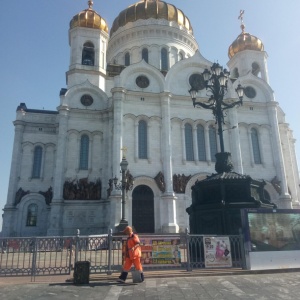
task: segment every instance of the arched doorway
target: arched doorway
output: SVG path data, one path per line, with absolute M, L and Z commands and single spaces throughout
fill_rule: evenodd
M 155 229 L 154 222 L 154 195 L 152 189 L 145 185 L 140 185 L 133 190 L 132 197 L 132 224 L 138 233 L 154 233 Z

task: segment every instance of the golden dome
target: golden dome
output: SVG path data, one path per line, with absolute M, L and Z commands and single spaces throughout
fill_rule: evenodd
M 264 51 L 264 46 L 261 40 L 258 38 L 248 33 L 241 33 L 231 45 L 228 50 L 228 55 L 230 59 L 237 53 L 242 51 L 247 50 Z
M 97 12 L 92 9 L 93 3 L 93 1 L 88 1 L 89 8 L 80 12 L 80 13 L 74 16 L 70 22 L 70 29 L 77 27 L 84 27 L 98 29 L 102 30 L 108 33 L 108 27 L 106 22 Z
M 120 12 L 119 16 L 114 20 L 110 34 L 111 35 L 115 32 L 121 27 L 125 26 L 128 22 L 134 22 L 141 19 L 143 20 L 152 18 L 157 19 L 163 19 L 176 22 L 181 26 L 192 32 L 193 30 L 189 20 L 180 9 L 176 8 L 175 6 L 162 1 L 156 0 L 142 0 L 130 6 L 126 9 Z
M 245 32 L 245 26 L 243 22 L 243 20 L 244 10 L 242 10 L 241 9 L 239 18 L 241 21 L 241 26 L 242 32 L 230 46 L 228 50 L 228 55 L 230 59 L 237 53 L 245 50 L 264 51 L 264 46 L 261 40 L 255 36 Z

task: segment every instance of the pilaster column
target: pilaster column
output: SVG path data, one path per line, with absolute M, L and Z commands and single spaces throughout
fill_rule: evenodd
M 17 187 L 20 174 L 20 164 L 22 156 L 22 147 L 23 135 L 25 126 L 23 121 L 18 120 L 14 122 L 15 130 L 13 149 L 12 157 L 10 174 L 9 181 L 9 185 L 7 197 L 7 202 L 5 206 L 6 207 L 10 207 L 14 205 L 15 197 L 17 191 Z
M 158 46 L 156 46 L 152 45 L 151 48 L 151 54 L 149 53 L 150 54 L 149 57 L 149 64 L 153 65 L 155 68 L 160 69 L 160 60 L 161 62 L 160 54 L 160 50 Z
M 262 130 L 260 130 L 256 133 L 258 133 L 258 140 L 260 148 L 261 162 L 263 167 L 266 167 L 265 154 L 264 156 L 265 151 L 264 146 L 264 141 L 262 137 Z
M 249 144 L 249 148 L 250 160 L 251 165 L 253 168 L 255 163 L 254 160 L 253 147 L 251 135 L 251 128 L 247 128 L 247 132 Z
M 46 156 L 47 154 L 46 147 L 42 147 L 42 158 L 41 165 L 40 176 L 40 180 L 42 181 L 44 180 L 45 172 L 45 166 Z
M 79 173 L 80 163 L 80 156 L 81 140 L 81 136 L 79 135 L 77 135 L 76 144 L 77 149 L 76 152 L 77 163 L 75 167 L 76 175 L 77 176 L 78 171 Z
M 275 165 L 276 173 L 281 183 L 280 208 L 285 208 L 289 209 L 292 208 L 292 204 L 291 197 L 289 194 L 288 189 L 286 173 L 284 160 L 279 130 L 279 126 L 277 110 L 277 103 L 273 101 L 268 103 L 268 113 L 270 121 L 272 133 L 272 143 Z
M 121 183 L 120 168 L 120 164 L 122 157 L 121 148 L 127 145 L 122 144 L 123 140 L 123 104 L 125 97 L 126 90 L 119 88 L 115 88 L 112 90 L 113 106 L 114 107 L 113 114 L 113 129 L 112 148 L 111 153 L 112 151 L 112 163 L 111 161 L 112 176 L 115 177 L 116 176 Z M 122 199 L 121 194 L 121 190 L 116 190 L 113 185 L 113 189 L 109 198 L 110 202 L 110 227 L 117 231 L 117 227 L 121 219 L 121 214 L 122 208 L 121 201 Z M 126 212 L 128 212 L 128 207 L 126 207 Z M 131 151 L 135 151 L 132 148 Z
M 193 126 L 193 146 L 194 158 L 195 164 L 199 164 L 198 147 L 197 130 L 197 126 Z
M 66 158 L 67 144 L 67 132 L 68 128 L 69 108 L 66 106 L 59 106 L 59 127 L 57 147 L 56 158 L 56 164 L 54 176 L 53 197 L 51 205 L 50 219 L 50 224 L 46 235 L 58 236 L 56 235 L 63 235 L 63 187 L 65 179 Z
M 151 126 L 150 122 L 151 121 L 147 122 L 147 149 L 148 163 L 150 164 L 152 161 L 151 144 L 152 144 L 151 135 Z
M 31 167 L 32 166 L 33 166 L 34 162 L 34 147 L 33 145 L 29 151 L 30 156 L 29 157 L 27 161 Z M 32 176 L 33 168 L 31 168 L 33 167 L 27 169 L 28 178 L 28 181 L 31 181 L 32 180 Z M 22 161 L 24 156 L 25 158 L 23 151 L 22 152 L 22 157 L 21 159 Z
M 69 108 L 61 106 L 59 109 L 59 127 L 57 147 L 56 156 L 56 165 L 54 179 L 53 198 L 53 202 L 63 202 L 63 188 L 65 176 L 66 160 L 67 138 L 68 123 L 69 113 Z
M 170 95 L 166 93 L 162 95 L 161 99 L 162 121 L 162 151 L 163 171 L 165 182 L 165 194 L 173 195 L 173 185 L 172 158 L 171 139 L 170 108 Z
M 162 197 L 161 210 L 161 217 L 162 231 L 166 233 L 175 233 L 179 231 L 179 226 L 177 225 L 176 214 L 176 199 L 173 189 L 173 182 L 172 159 L 171 130 L 170 103 L 170 99 L 171 95 L 169 93 L 165 93 L 161 95 L 162 125 L 162 133 L 161 137 L 162 153 L 163 171 L 165 182 L 165 192 Z
M 113 176 L 117 176 L 119 180 L 121 180 L 120 173 L 120 164 L 122 157 L 121 148 L 126 145 L 124 144 L 123 137 L 123 103 L 125 99 L 125 89 L 116 88 L 112 90 L 113 98 L 114 111 L 113 120 L 114 118 L 113 127 L 113 141 L 112 154 L 113 152 L 112 159 L 112 164 Z M 130 149 L 131 153 L 134 149 Z
M 211 163 L 211 155 L 210 146 L 209 131 L 209 127 L 206 123 L 204 130 L 205 138 L 205 145 L 206 155 L 206 159 L 209 166 Z
M 93 138 L 92 135 L 89 139 L 89 151 L 88 164 L 88 168 L 89 174 L 92 172 L 93 168 L 92 160 L 93 154 Z
M 137 162 L 139 157 L 139 152 L 138 154 L 139 148 L 139 144 L 138 146 L 139 141 L 138 134 L 138 126 L 139 121 L 137 120 L 136 119 L 134 126 L 135 141 L 134 146 L 135 147 L 134 150 L 134 158 L 135 162 Z
M 185 164 L 186 164 L 186 147 L 185 132 L 185 126 L 183 123 L 181 126 L 182 142 L 182 163 Z
M 236 163 L 235 166 L 235 171 L 238 173 L 243 174 L 243 165 L 242 160 L 241 147 L 239 131 L 237 116 L 237 112 L 236 107 L 233 108 L 228 110 L 229 112 L 230 126 L 235 128 L 231 129 L 230 128 L 231 145 L 231 149 L 233 161 Z

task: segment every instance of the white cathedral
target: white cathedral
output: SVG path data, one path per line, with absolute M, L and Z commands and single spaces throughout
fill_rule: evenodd
M 93 8 L 93 2 L 88 0 L 88 8 L 75 15 L 69 23 L 70 66 L 66 73 L 66 88 L 61 89 L 57 110 L 53 111 L 28 108 L 24 102 L 19 105 L 16 113 L 14 142 L 7 200 L 3 216 L 3 236 L 14 236 L 75 235 L 78 228 L 85 235 L 107 233 L 111 227 L 114 231 L 122 218 L 122 193 L 114 183 L 113 178 L 121 180 L 120 163 L 124 154 L 128 162 L 125 212 L 129 223 L 140 233 L 175 233 L 184 231 L 190 224 L 186 210 L 191 204 L 191 189 L 195 182 L 215 172 L 215 154 L 220 151 L 216 122 L 211 110 L 194 108 L 189 93 L 192 75 L 201 75 L 205 69 L 210 69 L 213 63 L 201 55 L 190 21 L 183 11 L 171 4 L 155 0 L 143 0 L 129 6 L 116 17 L 110 30 L 105 20 Z M 292 132 L 285 120 L 284 113 L 276 101 L 269 82 L 267 66 L 267 54 L 260 39 L 246 32 L 242 22 L 242 31 L 229 47 L 227 66 L 231 73 L 225 101 L 237 100 L 236 88 L 240 83 L 245 89 L 242 106 L 231 108 L 225 116 L 224 133 L 225 150 L 231 153 L 235 172 L 266 181 L 265 196 L 280 208 L 299 208 L 300 193 L 299 178 Z M 206 89 L 201 87 L 196 101 L 207 101 Z

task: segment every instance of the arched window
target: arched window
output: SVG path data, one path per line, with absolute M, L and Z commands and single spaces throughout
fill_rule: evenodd
M 41 173 L 41 169 L 42 161 L 43 150 L 41 146 L 36 146 L 34 149 L 33 170 L 32 168 L 32 178 L 40 178 Z
M 238 68 L 234 68 L 232 72 L 232 78 L 236 78 L 235 79 L 239 77 L 239 73 Z
M 206 161 L 206 155 L 205 142 L 204 127 L 202 125 L 198 125 L 197 128 L 197 135 L 198 151 L 198 155 L 199 161 Z
M 163 71 L 167 71 L 169 67 L 168 57 L 168 53 L 166 49 L 164 48 L 162 49 L 161 50 L 161 70 Z
M 142 59 L 146 61 L 145 62 L 149 63 L 148 62 L 148 49 L 147 48 L 143 48 L 142 53 Z
M 210 126 L 209 129 L 209 139 L 210 147 L 211 161 L 215 162 L 216 160 L 215 154 L 217 153 L 217 144 L 216 131 L 214 127 L 212 126 Z
M 259 143 L 258 137 L 258 133 L 256 129 L 254 128 L 252 128 L 251 131 L 251 136 L 252 146 L 254 161 L 255 164 L 261 164 L 261 159 Z
M 93 66 L 95 61 L 95 53 L 94 46 L 91 42 L 87 42 L 83 45 L 82 58 L 82 65 L 86 65 Z
M 258 77 L 261 77 L 261 73 L 260 68 L 258 64 L 254 62 L 253 64 L 252 62 L 252 74 Z
M 37 224 L 37 220 L 38 206 L 35 204 L 30 204 L 28 207 L 27 211 L 26 226 L 36 226 Z
M 88 166 L 89 150 L 89 138 L 87 135 L 83 135 L 81 138 L 80 149 L 80 160 L 79 169 L 82 170 L 88 170 Z
M 180 51 L 179 56 L 179 61 L 183 60 L 183 58 L 184 58 L 182 53 Z
M 124 57 L 125 62 L 125 66 L 129 66 L 130 64 L 130 55 L 128 51 L 125 55 L 125 59 Z
M 145 121 L 141 120 L 138 125 L 138 154 L 140 159 L 146 159 L 148 158 L 147 151 L 147 124 Z
M 189 161 L 194 161 L 193 141 L 193 135 L 192 126 L 189 124 L 185 124 L 185 138 L 186 156 L 186 160 Z

